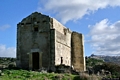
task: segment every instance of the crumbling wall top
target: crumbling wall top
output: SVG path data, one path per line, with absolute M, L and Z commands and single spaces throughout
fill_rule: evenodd
M 19 25 L 32 24 L 30 23 L 34 22 L 40 23 L 40 21 L 45 21 L 45 20 L 49 21 L 50 19 L 50 17 L 46 15 L 42 14 L 38 12 L 35 12 L 25 18 L 23 19 L 22 20 L 22 21 L 17 24 Z
M 59 22 L 55 19 L 54 18 L 50 18 L 52 19 L 53 28 L 61 33 L 66 33 L 64 32 L 72 33 L 72 31 L 68 28 L 67 28 L 64 26 Z

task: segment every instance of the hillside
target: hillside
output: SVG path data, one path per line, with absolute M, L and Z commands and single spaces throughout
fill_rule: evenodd
M 12 67 L 16 66 L 16 62 L 15 64 L 16 61 L 16 58 L 10 58 L 4 57 L 0 57 L 0 69 L 3 68 Z
M 108 56 L 100 55 L 96 55 L 92 54 L 92 55 L 88 57 L 92 58 L 99 59 L 106 61 L 104 62 L 109 62 L 114 63 L 120 65 L 120 56 Z
M 102 59 L 104 58 L 93 56 L 91 57 L 86 57 L 86 64 L 87 70 L 89 74 L 94 74 L 103 76 L 104 74 L 104 77 L 120 77 L 120 65 L 117 64 L 113 61 L 112 63 L 111 59 L 112 60 L 110 57 L 106 57 L 109 59 L 110 58 L 110 62 L 106 62 L 103 60 Z

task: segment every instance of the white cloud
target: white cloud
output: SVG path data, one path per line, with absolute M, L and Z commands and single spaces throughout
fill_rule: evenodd
M 0 57 L 16 57 L 16 48 L 14 47 L 8 47 L 8 48 L 4 45 L 0 45 Z
M 5 25 L 0 26 L 0 30 L 3 31 L 11 27 L 10 26 L 10 25 L 7 24 Z
M 92 48 L 95 50 L 94 54 L 109 55 L 120 55 L 120 47 L 119 49 L 120 45 L 120 31 L 119 33 L 120 29 L 120 21 L 118 21 L 112 24 L 107 20 L 109 19 L 105 19 L 103 20 L 98 23 L 95 23 L 97 24 L 90 26 L 92 25 L 89 25 L 90 31 L 89 35 L 91 38 L 92 39 L 87 42 L 91 43 Z
M 101 9 L 105 8 L 109 6 L 113 7 L 118 6 L 120 6 L 120 0 L 113 0 L 115 1 L 109 0 L 103 0 L 105 1 L 101 0 L 40 0 L 39 4 L 38 11 L 42 11 L 40 12 L 44 11 L 49 12 L 53 14 L 56 14 L 56 18 L 61 20 L 61 22 L 65 24 L 67 21 L 72 20 L 74 21 L 82 18 L 84 15 L 89 14 L 99 9 Z M 45 4 L 43 5 L 40 4 Z

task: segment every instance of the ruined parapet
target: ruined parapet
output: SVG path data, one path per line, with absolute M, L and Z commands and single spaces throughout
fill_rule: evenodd
M 81 71 L 85 71 L 86 70 L 85 63 L 84 50 L 83 37 L 83 35 L 79 33 L 76 32 L 72 32 L 71 45 L 71 64 L 74 69 L 75 70 L 80 72 Z

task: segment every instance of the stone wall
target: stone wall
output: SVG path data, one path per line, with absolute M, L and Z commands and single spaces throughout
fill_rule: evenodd
M 17 65 L 20 67 L 25 68 L 29 68 L 30 62 L 29 63 L 30 59 L 29 54 L 33 54 L 31 53 L 35 51 L 32 50 L 38 49 L 36 50 L 40 50 L 36 52 L 42 53 L 42 66 L 48 68 L 48 65 L 50 65 L 50 29 L 49 25 L 50 27 L 49 22 L 50 18 L 48 16 L 42 15 L 38 13 L 33 13 L 32 15 L 27 17 L 28 18 L 25 18 L 18 24 L 17 29 Z
M 55 48 L 56 52 L 55 54 L 56 58 L 55 56 L 56 65 L 60 65 L 61 63 L 61 57 L 63 61 L 62 65 L 63 64 L 65 64 L 67 66 L 71 66 L 71 46 L 66 44 L 68 43 L 66 42 L 72 41 L 68 39 L 69 40 L 66 39 L 68 36 L 62 34 L 57 31 L 56 32 L 56 36 L 55 39 L 56 37 L 55 41 L 56 40 L 55 44 L 56 48 L 55 46 L 56 50 Z M 71 37 L 70 35 L 69 37 Z
M 65 64 L 67 66 L 71 66 L 71 34 L 72 32 L 68 29 L 65 27 L 60 23 L 54 19 L 53 20 L 53 27 L 55 30 L 55 65 L 60 65 L 61 63 L 61 57 L 63 61 L 62 60 L 62 64 Z
M 72 49 L 71 56 L 71 61 L 72 59 L 71 63 L 74 69 L 78 71 L 85 71 L 85 63 L 84 50 L 83 37 L 83 35 L 79 33 L 75 32 L 72 32 L 71 45 L 71 51 Z
M 27 68 L 32 69 L 33 67 L 34 59 L 36 60 L 33 56 L 37 55 L 40 57 L 36 57 L 38 61 L 37 61 L 39 65 L 39 68 L 43 67 L 47 69 L 50 69 L 54 71 L 56 69 L 54 69 L 56 65 L 65 64 L 63 65 L 69 66 L 73 65 L 76 70 L 81 71 L 85 70 L 84 50 L 83 47 L 83 38 L 82 34 L 81 34 L 74 32 L 71 31 L 56 20 L 55 19 L 37 12 L 35 12 L 30 15 L 22 20 L 17 26 L 17 66 L 23 68 Z M 37 54 L 38 53 L 40 54 Z

